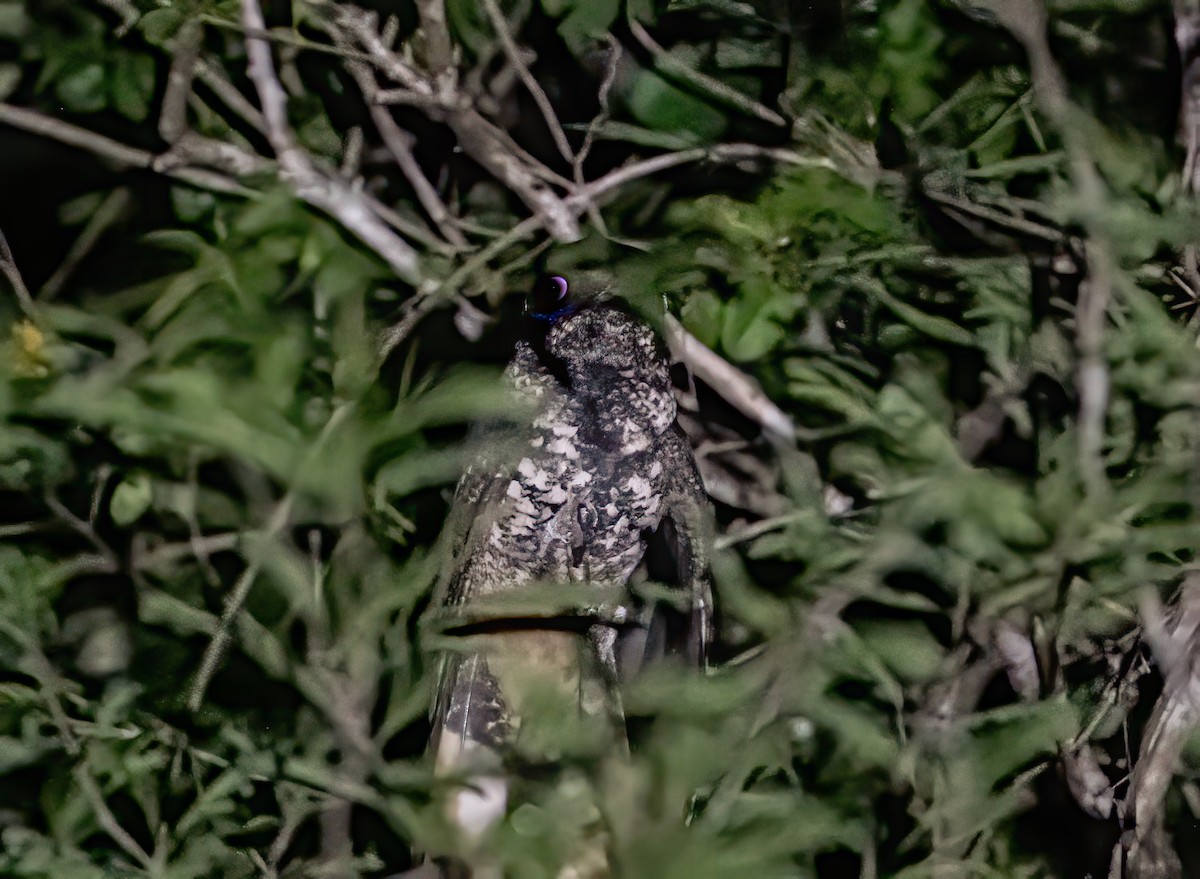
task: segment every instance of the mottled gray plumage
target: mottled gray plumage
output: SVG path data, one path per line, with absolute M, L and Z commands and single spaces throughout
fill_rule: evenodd
M 451 619 L 476 626 L 463 651 L 449 654 L 439 685 L 433 744 L 440 772 L 493 773 L 493 787 L 481 781 L 451 804 L 451 815 L 469 832 L 480 833 L 503 814 L 507 792 L 495 767 L 518 736 L 529 692 L 513 681 L 530 676 L 570 697 L 582 715 L 608 719 L 622 736 L 617 681 L 622 668 L 674 649 L 702 663 L 709 637 L 711 602 L 706 559 L 708 505 L 687 439 L 676 422 L 676 404 L 663 347 L 650 328 L 616 302 L 601 300 L 571 308 L 545 323 L 545 337 L 520 342 L 505 375 L 509 393 L 533 415 L 528 425 L 496 436 L 459 481 L 448 529 L 449 554 L 439 601 Z M 663 545 L 674 562 L 673 576 L 651 573 L 679 588 L 678 608 L 644 607 L 630 596 L 628 585 L 643 564 L 651 540 Z M 504 600 L 538 588 L 560 594 L 576 611 L 532 623 L 528 609 L 510 615 L 499 609 Z

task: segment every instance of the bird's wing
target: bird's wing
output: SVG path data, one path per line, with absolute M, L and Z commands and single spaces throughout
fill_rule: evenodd
M 468 585 L 464 581 L 465 566 L 481 547 L 492 527 L 502 516 L 513 500 L 507 495 L 520 445 L 519 440 L 508 431 L 480 432 L 477 443 L 483 450 L 460 478 L 441 538 L 443 556 L 438 583 L 434 591 L 432 606 L 445 618 L 470 598 Z
M 668 475 L 662 519 L 657 529 L 647 536 L 645 572 L 650 582 L 668 587 L 669 593 L 658 600 L 649 600 L 637 611 L 640 625 L 622 631 L 618 652 L 621 677 L 626 678 L 665 656 L 679 656 L 694 666 L 705 668 L 713 631 L 713 601 L 708 558 L 712 529 L 712 512 L 688 440 L 677 424 L 662 436 L 661 460 Z

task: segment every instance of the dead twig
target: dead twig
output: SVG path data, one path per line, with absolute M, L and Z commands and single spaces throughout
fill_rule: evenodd
M 415 139 L 394 120 L 389 109 L 378 102 L 379 89 L 371 69 L 363 62 L 347 61 L 346 68 L 358 85 L 367 103 L 370 116 L 386 147 L 431 220 L 446 240 L 456 247 L 466 247 L 466 239 L 456 226 L 448 209 L 418 164 L 412 150 Z
M 1130 828 L 1122 838 L 1121 851 L 1114 853 L 1114 864 L 1122 854 L 1125 879 L 1182 879 L 1182 865 L 1172 847 L 1164 822 L 1164 800 L 1179 765 L 1183 750 L 1200 717 L 1200 578 L 1189 574 L 1170 617 L 1163 613 L 1156 594 L 1148 592 L 1142 604 L 1143 632 L 1163 676 L 1164 688 L 1147 724 L 1142 743 L 1130 777 L 1128 793 L 1121 806 L 1122 822 Z
M 781 115 L 714 78 L 692 68 L 675 58 L 654 39 L 637 20 L 629 16 L 628 25 L 635 38 L 643 47 L 655 57 L 656 65 L 666 72 L 674 75 L 707 93 L 730 108 L 777 126 L 785 127 L 789 124 Z
M 201 58 L 196 64 L 196 77 L 214 93 L 229 110 L 260 134 L 267 135 L 266 125 L 259 110 L 227 79 L 224 70 Z
M 218 622 L 217 628 L 205 650 L 187 699 L 187 707 L 192 711 L 198 711 L 203 702 L 207 688 L 218 668 L 232 639 L 232 629 L 236 619 L 249 596 L 262 564 L 262 554 L 256 554 L 248 562 L 230 594 Z M 264 540 L 274 539 L 283 529 L 289 520 L 293 496 L 289 493 L 277 504 L 262 534 Z
M 657 156 L 621 167 L 592 182 L 565 199 L 562 203 L 576 216 L 604 196 L 635 180 L 678 166 L 706 159 L 717 162 L 732 162 L 751 159 L 767 159 L 793 165 L 832 168 L 832 162 L 822 157 L 813 157 L 787 149 L 763 147 L 751 144 L 728 144 L 710 148 L 694 148 Z M 445 279 L 418 294 L 421 302 L 408 307 L 399 322 L 388 328 L 381 334 L 378 345 L 380 363 L 395 349 L 423 316 L 449 302 L 449 298 L 469 278 L 510 247 L 536 234 L 543 227 L 544 217 L 535 215 L 525 219 L 469 257 Z
M 609 97 L 617 75 L 621 58 L 621 45 L 610 33 L 607 37 L 609 52 L 604 75 L 597 96 L 600 107 L 599 111 L 588 124 L 582 145 L 572 161 L 573 178 L 577 187 L 582 189 L 586 184 L 583 166 L 593 147 L 597 133 L 610 116 Z M 606 226 L 598 206 L 589 203 L 587 210 L 589 218 L 595 227 L 603 233 L 607 234 Z
M 130 167 L 152 169 L 158 156 L 151 152 L 131 147 L 99 134 L 30 110 L 0 103 L 0 123 L 5 124 L 91 152 Z M 235 180 L 223 174 L 201 168 L 188 167 L 182 162 L 155 170 L 198 188 L 241 197 L 256 198 L 258 193 L 242 186 Z
M 186 22 L 173 39 L 174 55 L 169 69 L 159 117 L 158 132 L 167 143 L 175 143 L 187 129 L 186 109 L 188 97 L 191 92 L 202 45 L 203 30 L 199 22 L 193 19 Z
M 336 176 L 321 173 L 310 158 L 295 142 L 286 118 L 286 94 L 275 73 L 269 43 L 260 37 L 249 34 L 266 30 L 258 0 L 242 0 L 242 20 L 247 32 L 248 75 L 258 94 L 269 141 L 285 177 L 301 199 L 331 215 L 382 258 L 403 280 L 416 284 L 421 277 L 418 254 L 410 245 L 391 230 L 366 204 L 361 193 Z
M 109 807 L 98 785 L 84 764 L 80 764 L 75 770 L 74 774 L 78 785 L 102 829 L 121 849 L 152 875 L 156 872 L 154 857 L 146 851 L 120 823 Z
M 13 289 L 21 309 L 28 315 L 32 315 L 35 310 L 33 300 L 21 274 L 4 233 L 0 230 L 0 270 L 9 282 Z
M 124 214 L 131 202 L 129 187 L 118 187 L 109 193 L 101 204 L 89 218 L 84 228 L 72 245 L 63 261 L 51 276 L 38 291 L 37 298 L 40 302 L 48 302 L 56 296 L 81 263 L 92 251 L 103 236 Z
M 1097 218 L 1105 216 L 1107 203 L 1103 181 L 1091 155 L 1085 128 L 1077 124 L 1077 116 L 1070 102 L 1066 80 L 1051 52 L 1047 38 L 1047 10 L 1043 0 L 993 0 L 988 6 L 1026 50 L 1036 105 L 1060 134 L 1068 162 L 1068 171 L 1083 209 L 1083 222 L 1089 233 L 1085 248 L 1088 275 L 1081 285 L 1076 306 L 1076 386 L 1079 399 L 1078 458 L 1084 488 L 1090 495 L 1106 491 L 1107 483 L 1102 451 L 1111 383 L 1105 353 L 1107 313 L 1113 293 L 1114 268 L 1107 234 Z
M 574 155 L 561 124 L 545 92 L 532 74 L 521 55 L 507 21 L 495 0 L 481 0 L 485 11 L 500 41 L 504 52 L 540 111 L 560 154 L 568 162 L 574 162 Z
M 54 514 L 86 540 L 96 552 L 96 560 L 100 562 L 101 569 L 108 573 L 114 573 L 120 570 L 120 563 L 116 553 L 99 535 L 94 527 L 98 512 L 98 505 L 105 486 L 112 472 L 106 468 L 102 472 L 93 493 L 89 516 L 86 520 L 76 515 L 52 493 L 48 491 L 45 496 L 46 503 Z
M 791 418 L 769 398 L 755 380 L 722 358 L 689 333 L 673 316 L 667 315 L 665 321 L 665 336 L 672 353 L 724 399 L 745 415 L 760 425 L 768 439 L 775 443 L 790 444 L 795 442 L 795 428 Z
M 552 189 L 551 184 L 570 187 L 572 182 L 555 174 L 517 145 L 507 133 L 484 118 L 466 95 L 459 91 L 450 53 L 437 48 L 429 51 L 432 78 L 427 78 L 392 51 L 376 29 L 374 14 L 351 7 L 340 7 L 333 23 L 358 41 L 379 68 L 404 86 L 409 96 L 426 99 L 426 111 L 447 124 L 455 134 L 463 152 L 487 170 L 523 201 L 556 240 L 567 242 L 578 240 L 580 234 L 576 215 Z M 450 45 L 442 4 L 436 0 L 428 0 L 417 5 L 427 43 L 437 46 Z

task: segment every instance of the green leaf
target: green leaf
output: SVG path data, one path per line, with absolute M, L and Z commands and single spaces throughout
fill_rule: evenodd
M 13 62 L 0 62 L 0 100 L 5 100 L 14 93 L 21 81 L 22 73 L 20 65 Z
M 57 81 L 55 91 L 65 108 L 73 112 L 92 113 L 104 109 L 107 103 L 105 70 L 99 62 L 83 65 Z
M 155 46 L 164 46 L 186 21 L 186 14 L 177 8 L 167 7 L 155 9 L 142 16 L 138 23 L 138 27 L 143 33 L 148 43 Z
M 648 128 L 676 133 L 683 132 L 696 136 L 700 141 L 707 142 L 717 138 L 726 127 L 727 121 L 725 114 L 698 98 L 676 86 L 655 71 L 642 69 L 632 75 L 632 84 L 625 98 L 634 117 Z
M 788 335 L 783 324 L 796 313 L 797 306 L 793 298 L 766 277 L 754 275 L 740 285 L 737 297 L 725 304 L 721 329 L 721 346 L 731 359 L 740 362 L 757 360 L 775 348 Z
M 690 296 L 679 313 L 685 327 L 698 339 L 708 347 L 714 348 L 718 345 L 722 326 L 721 314 L 722 310 L 722 301 L 710 290 L 700 290 Z
M 143 515 L 150 506 L 154 494 L 150 478 L 142 473 L 121 481 L 116 488 L 110 501 L 110 514 L 114 522 L 120 526 L 130 525 Z
M 893 673 L 905 683 L 922 684 L 933 680 L 940 668 L 944 658 L 945 652 L 929 628 L 922 623 L 878 620 L 864 622 L 855 626 L 864 641 Z
M 30 30 L 31 20 L 22 2 L 2 2 L 0 6 L 0 38 L 16 40 L 24 38 Z
M 148 56 L 124 53 L 117 55 L 117 63 L 110 80 L 110 91 L 112 106 L 123 115 L 134 121 L 140 122 L 145 120 L 148 114 L 155 87 L 155 67 L 153 59 Z

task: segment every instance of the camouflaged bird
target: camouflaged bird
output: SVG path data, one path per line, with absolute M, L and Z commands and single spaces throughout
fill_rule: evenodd
M 458 484 L 447 530 L 449 554 L 439 600 L 449 633 L 461 636 L 446 657 L 434 710 L 432 747 L 437 773 L 468 779 L 451 798 L 448 815 L 467 840 L 478 839 L 504 816 L 510 796 L 515 752 L 530 760 L 528 739 L 536 712 L 569 710 L 595 728 L 607 728 L 619 746 L 625 739 L 618 684 L 625 675 L 664 654 L 679 654 L 703 664 L 711 628 L 711 593 L 705 556 L 710 510 L 687 438 L 676 421 L 676 404 L 664 349 L 652 330 L 622 303 L 601 293 L 579 293 L 558 276 L 543 280 L 526 305 L 526 333 L 505 373 L 508 392 L 532 417 L 514 431 L 497 433 Z M 629 586 L 641 578 L 672 586 L 677 602 L 649 602 L 638 598 Z M 521 603 L 525 595 L 551 596 L 546 610 Z M 534 759 L 555 760 L 556 746 L 542 741 Z M 603 868 L 578 867 L 559 875 L 600 875 Z

